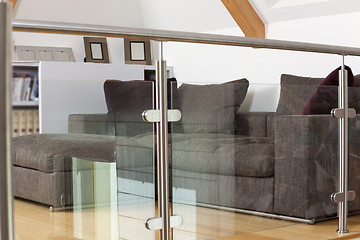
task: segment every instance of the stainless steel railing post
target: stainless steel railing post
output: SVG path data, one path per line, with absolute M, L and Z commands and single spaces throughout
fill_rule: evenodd
M 159 214 L 162 220 L 162 227 L 160 239 L 165 240 L 170 240 L 170 226 L 169 203 L 169 175 L 168 152 L 168 121 L 167 90 L 167 82 L 166 61 L 163 60 L 162 43 L 161 44 L 160 60 L 157 61 L 156 68 L 156 108 L 160 113 L 160 122 L 156 122 L 157 130 L 157 155 L 158 183 L 158 202 Z
M 339 109 L 344 109 L 344 116 L 338 120 L 339 122 L 339 170 L 339 192 L 343 194 L 343 201 L 338 202 L 339 227 L 337 231 L 340 233 L 348 233 L 347 226 L 348 202 L 348 136 L 348 80 L 348 76 L 343 63 L 340 71 L 339 72 L 339 82 L 338 101 Z
M 0 99 L 1 97 L 0 104 L 0 208 L 1 220 L 0 218 L 1 227 L 0 234 L 2 239 L 10 240 L 14 239 L 13 216 L 13 203 L 11 169 L 11 116 L 10 118 L 11 110 L 10 83 L 11 77 L 11 36 L 12 31 L 11 8 L 11 4 L 6 2 L 0 2 Z

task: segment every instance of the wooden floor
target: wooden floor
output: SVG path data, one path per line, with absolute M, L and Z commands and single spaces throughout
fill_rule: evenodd
M 15 233 L 16 239 L 32 239 L 36 240 L 47 239 L 59 240 L 72 239 L 106 240 L 111 239 L 148 240 L 157 239 L 154 232 L 145 229 L 144 220 L 152 216 L 154 211 L 153 202 L 129 202 L 120 206 L 81 209 L 68 211 L 49 212 L 49 207 L 22 200 L 16 199 L 14 204 L 15 226 Z M 349 217 L 349 227 L 350 233 L 341 235 L 336 232 L 337 226 L 337 220 L 330 220 L 310 225 L 247 215 L 205 208 L 182 205 L 174 205 L 174 214 L 183 216 L 184 222 L 182 226 L 175 229 L 173 233 L 175 240 L 204 240 L 208 239 L 235 240 L 247 239 L 252 240 L 265 239 L 269 240 L 288 239 L 304 239 L 308 240 L 315 239 L 360 239 L 360 216 Z

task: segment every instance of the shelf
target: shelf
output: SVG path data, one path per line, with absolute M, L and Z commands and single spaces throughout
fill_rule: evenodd
M 15 107 L 30 106 L 39 106 L 39 101 L 37 100 L 35 101 L 17 101 L 12 103 L 12 106 Z
M 12 62 L 12 66 L 19 67 L 39 67 L 39 62 L 35 62 L 31 61 L 27 62 L 28 61 L 23 61 L 19 62 Z

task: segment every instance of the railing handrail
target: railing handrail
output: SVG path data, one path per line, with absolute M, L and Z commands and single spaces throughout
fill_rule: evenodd
M 109 37 L 134 38 L 138 38 L 150 40 L 165 41 L 198 43 L 219 45 L 236 46 L 273 49 L 321 53 L 332 54 L 336 54 L 344 56 L 360 56 L 360 48 L 341 46 L 290 41 L 276 40 L 257 38 L 212 34 L 174 31 L 135 28 L 108 26 L 97 25 L 77 24 L 37 21 L 19 20 L 13 20 L 13 31 L 30 32 L 55 33 L 77 35 L 87 35 Z

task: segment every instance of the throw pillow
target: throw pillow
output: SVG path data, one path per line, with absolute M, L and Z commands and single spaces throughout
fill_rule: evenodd
M 248 80 L 244 79 L 237 80 L 221 84 L 201 85 L 183 84 L 178 88 L 179 108 L 182 113 L 182 117 L 180 122 L 174 124 L 174 132 L 195 133 L 227 133 L 232 134 L 234 133 L 235 117 L 236 112 L 245 98 L 249 84 Z
M 330 73 L 320 84 L 320 85 L 308 101 L 305 106 L 301 113 L 301 114 L 305 115 L 312 114 L 330 114 L 332 109 L 338 107 L 338 97 L 339 75 L 339 71 L 341 68 L 341 66 Z M 349 101 L 349 106 L 354 108 L 356 104 L 354 101 L 354 94 L 352 90 L 355 90 L 351 87 L 355 87 L 355 83 L 354 76 L 351 69 L 347 66 L 344 66 L 348 73 L 348 77 L 349 95 L 350 96 Z

